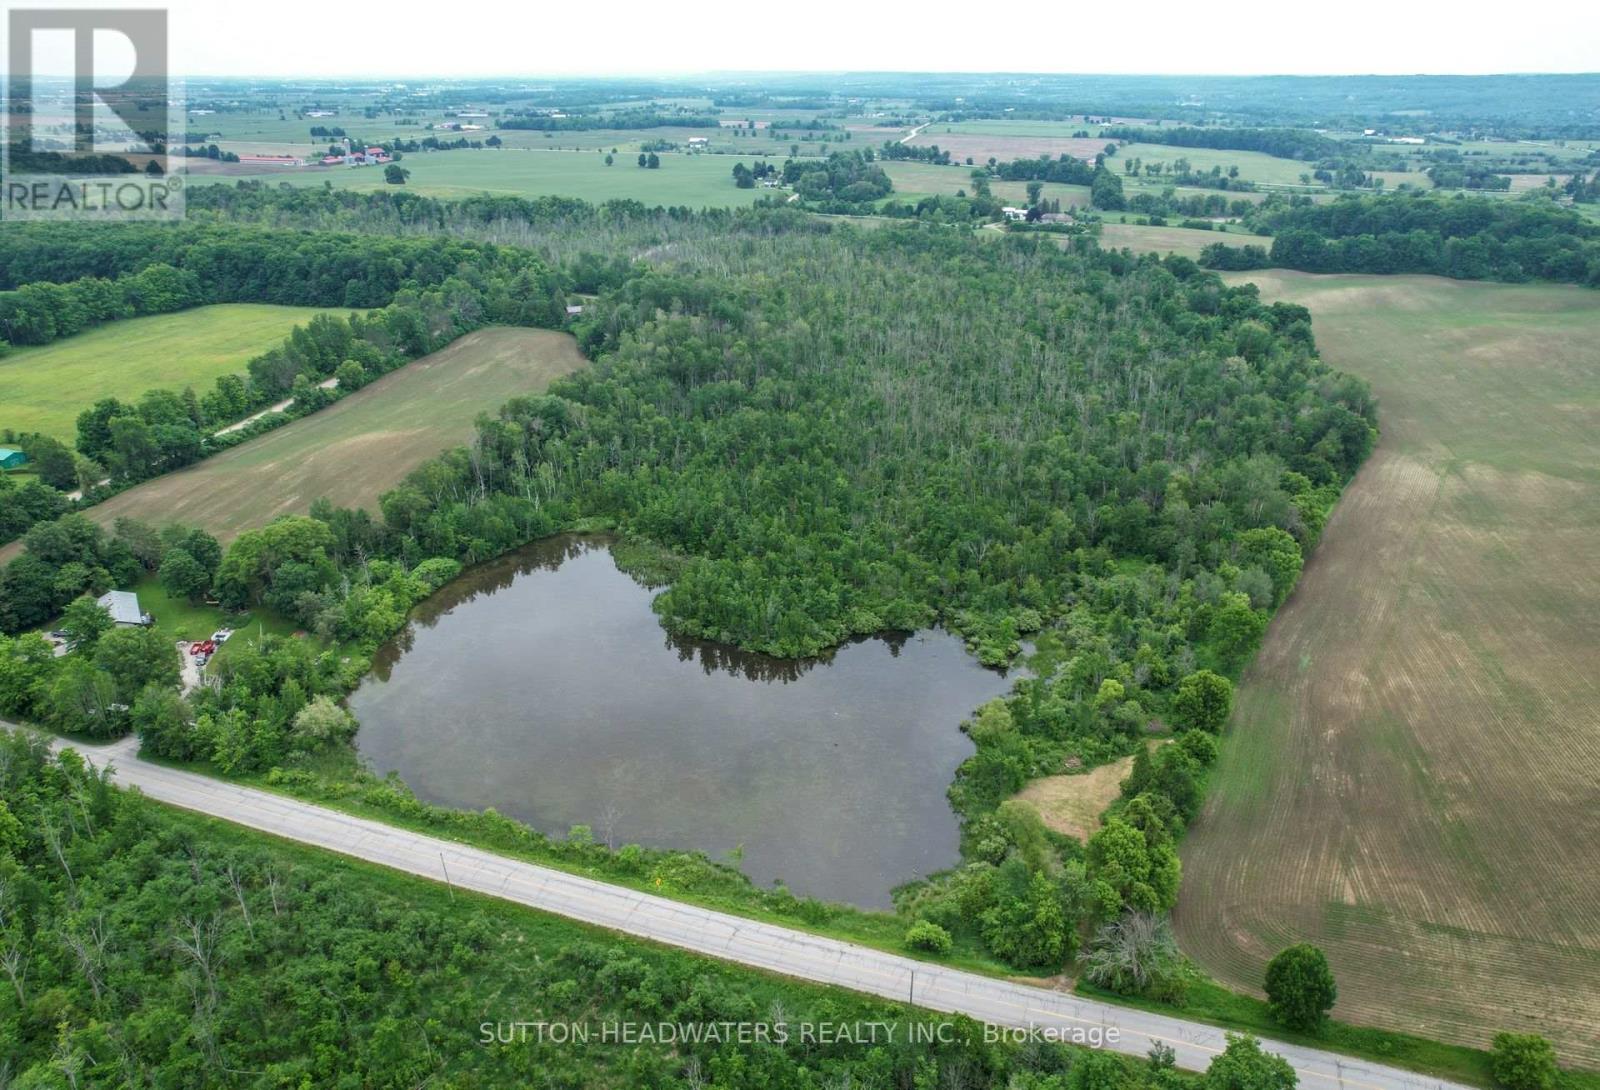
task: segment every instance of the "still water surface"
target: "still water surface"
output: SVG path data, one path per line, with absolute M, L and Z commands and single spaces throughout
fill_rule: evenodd
M 720 859 L 739 848 L 741 867 L 761 885 L 781 878 L 796 894 L 884 907 L 894 886 L 957 862 L 957 822 L 944 795 L 957 766 L 973 749 L 957 726 L 976 706 L 1008 689 L 1006 678 L 978 665 L 955 636 L 938 631 L 849 643 L 825 660 L 779 660 L 667 635 L 649 607 L 653 594 L 616 568 L 604 540 L 561 535 L 472 570 L 421 606 L 350 701 L 362 725 L 356 743 L 374 771 L 397 771 L 423 800 L 456 807 L 496 809 L 551 834 L 588 823 L 601 839 L 703 851 Z

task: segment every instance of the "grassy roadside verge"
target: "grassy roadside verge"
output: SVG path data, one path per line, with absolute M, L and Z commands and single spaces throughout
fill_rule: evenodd
M 1488 1051 L 1450 1044 L 1397 1031 L 1330 1021 L 1321 1034 L 1307 1034 L 1285 1028 L 1273 1019 L 1265 1001 L 1237 993 L 1208 978 L 1197 981 L 1190 987 L 1186 1006 L 1179 1008 L 1153 1001 L 1117 995 L 1080 981 L 1074 990 L 1079 994 L 1110 1003 L 1165 1014 L 1172 1014 L 1227 1029 L 1247 1032 L 1281 1041 L 1363 1058 L 1476 1086 L 1494 1087 Z M 1600 1071 L 1564 1070 L 1559 1090 L 1600 1090 Z

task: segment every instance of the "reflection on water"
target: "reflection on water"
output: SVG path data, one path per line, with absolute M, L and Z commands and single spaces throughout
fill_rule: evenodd
M 977 665 L 956 637 L 935 631 L 856 641 L 820 659 L 784 660 L 666 634 L 649 607 L 653 594 L 617 569 L 602 539 L 554 537 L 471 571 L 417 609 L 410 625 L 378 655 L 372 675 L 350 701 L 363 726 L 356 743 L 376 772 L 396 771 L 427 801 L 468 808 L 492 807 L 554 834 L 584 822 L 603 840 L 702 850 L 715 857 L 739 849 L 742 868 L 760 883 L 781 879 L 798 894 L 884 906 L 892 886 L 952 864 L 957 859 L 957 825 L 944 793 L 972 744 L 956 728 L 974 707 L 1008 688 L 1004 678 Z

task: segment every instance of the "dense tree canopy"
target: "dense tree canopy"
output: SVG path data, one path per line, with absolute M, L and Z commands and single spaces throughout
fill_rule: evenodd
M 1570 209 L 1562 209 L 1548 200 L 1498 200 L 1462 196 L 1447 198 L 1410 194 L 1347 196 L 1319 205 L 1306 198 L 1270 197 L 1245 218 L 1250 229 L 1275 236 L 1265 262 L 1256 255 L 1241 255 L 1220 244 L 1209 247 L 1201 262 L 1213 268 L 1244 268 L 1271 265 L 1313 272 L 1428 273 L 1460 279 L 1485 279 L 1515 282 L 1538 279 L 1600 286 L 1600 227 Z

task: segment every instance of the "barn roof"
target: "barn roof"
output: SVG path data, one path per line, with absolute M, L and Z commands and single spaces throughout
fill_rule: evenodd
M 110 591 L 98 598 L 97 603 L 109 613 L 115 623 L 122 624 L 138 625 L 143 623 L 143 616 L 136 593 L 129 591 Z

